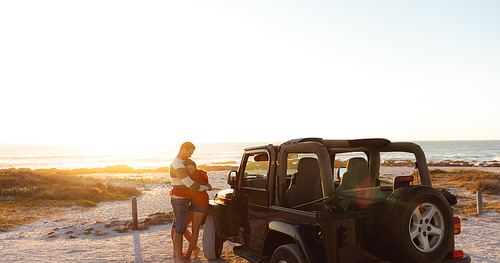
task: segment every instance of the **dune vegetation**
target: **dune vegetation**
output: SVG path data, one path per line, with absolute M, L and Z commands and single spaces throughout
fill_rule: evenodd
M 55 174 L 78 175 L 88 174 L 105 173 L 133 173 L 140 174 L 144 173 L 161 172 L 169 172 L 169 167 L 161 167 L 154 169 L 135 169 L 126 165 L 116 165 L 112 166 L 93 168 L 81 168 L 69 170 L 52 168 L 48 169 L 38 169 L 32 170 L 40 173 Z M 198 165 L 198 169 L 209 171 L 234 170 L 238 169 L 237 163 L 233 162 L 215 162 L 211 165 L 203 164 Z
M 76 206 L 83 207 L 95 207 L 99 202 L 110 201 L 127 200 L 132 197 L 140 195 L 141 191 L 135 187 L 131 186 L 122 186 L 114 185 L 101 179 L 64 174 L 52 174 L 39 171 L 33 171 L 29 169 L 6 169 L 0 171 L 0 231 L 42 218 L 49 215 L 62 212 L 64 208 Z
M 469 215 L 477 215 L 477 206 L 475 194 L 479 191 L 482 191 L 483 205 L 483 213 L 494 212 L 500 212 L 500 174 L 488 171 L 482 171 L 474 169 L 453 169 L 448 171 L 440 169 L 434 169 L 429 171 L 435 188 L 438 188 L 451 190 L 451 189 L 465 192 L 465 194 L 456 194 L 459 203 L 454 206 L 454 211 L 456 214 Z
M 81 168 L 69 170 L 59 169 L 54 168 L 46 169 L 35 169 L 34 171 L 36 172 L 52 174 L 65 174 L 74 175 L 102 173 L 138 173 L 161 172 L 168 172 L 169 168 L 167 167 L 162 167 L 155 169 L 135 169 L 126 165 L 116 165 L 112 166 L 93 168 Z
M 482 171 L 474 169 L 453 169 L 448 171 L 440 169 L 435 169 L 430 171 L 431 179 L 441 187 L 456 188 L 462 188 L 471 192 L 472 193 L 476 193 L 477 191 L 481 191 L 487 194 L 494 195 L 500 195 L 500 174 L 487 171 Z

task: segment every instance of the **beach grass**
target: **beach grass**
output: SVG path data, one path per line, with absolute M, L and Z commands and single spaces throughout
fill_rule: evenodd
M 162 167 L 155 169 L 135 169 L 126 165 L 114 165 L 116 166 L 111 166 L 96 168 L 81 168 L 69 170 L 59 169 L 54 168 L 46 169 L 37 169 L 33 171 L 37 172 L 51 174 L 64 174 L 77 175 L 85 174 L 108 173 L 139 173 L 162 172 L 168 172 L 170 167 Z
M 122 186 L 114 185 L 102 179 L 64 174 L 51 174 L 38 171 L 33 171 L 29 169 L 6 169 L 0 171 L 0 231 L 27 223 L 58 212 L 65 208 L 73 206 L 88 207 L 95 207 L 99 202 L 110 201 L 127 200 L 132 197 L 140 195 L 141 191 L 137 188 L 133 186 Z
M 438 184 L 450 188 L 462 188 L 471 192 L 472 193 L 479 191 L 494 195 L 500 195 L 500 174 L 489 171 L 483 171 L 472 169 L 453 169 L 448 171 L 439 169 L 435 169 L 430 171 L 431 179 Z
M 455 213 L 468 216 L 478 216 L 476 200 L 473 201 L 468 201 L 460 202 L 454 206 L 453 205 L 454 211 Z M 496 212 L 500 212 L 500 202 L 496 201 L 492 202 L 484 202 L 483 205 L 483 213 Z
M 480 191 L 483 193 L 483 213 L 494 212 L 500 212 L 500 202 L 496 201 L 500 198 L 500 174 L 489 171 L 484 171 L 473 169 L 455 169 L 449 170 L 435 169 L 429 171 L 433 182 L 434 187 L 440 188 L 460 190 L 470 193 L 469 196 L 464 194 L 455 194 L 458 200 L 457 204 L 453 206 L 455 213 L 465 215 L 477 215 L 477 204 L 475 197 L 471 197 L 470 194 L 474 194 Z
M 49 174 L 83 175 L 86 174 L 111 173 L 119 173 L 124 174 L 129 173 L 141 174 L 146 173 L 165 172 L 169 172 L 169 167 L 161 167 L 154 169 L 135 169 L 132 167 L 125 165 L 114 165 L 116 166 L 111 166 L 95 168 L 81 168 L 68 170 L 62 169 L 53 168 L 47 169 L 36 169 L 32 171 Z M 204 164 L 198 165 L 198 168 L 207 171 L 224 171 L 237 170 L 238 166 L 236 162 L 231 161 L 229 162 L 215 162 L 211 165 Z

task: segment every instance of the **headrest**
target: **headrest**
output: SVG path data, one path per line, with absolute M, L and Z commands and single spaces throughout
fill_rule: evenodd
M 319 169 L 319 164 L 317 159 L 309 157 L 307 157 L 299 160 L 298 166 L 297 169 L 298 172 L 305 172 L 310 169 Z
M 355 157 L 350 159 L 349 158 L 347 165 L 347 171 L 357 173 L 367 172 L 368 171 L 368 167 L 367 162 L 364 158 L 360 157 Z

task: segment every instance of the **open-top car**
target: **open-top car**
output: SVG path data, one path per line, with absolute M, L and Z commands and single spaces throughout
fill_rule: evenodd
M 458 201 L 449 192 L 433 188 L 424 152 L 417 144 L 409 142 L 392 142 L 386 139 L 329 140 L 318 138 L 302 138 L 288 141 L 280 145 L 267 145 L 245 149 L 238 171 L 230 171 L 227 180 L 231 188 L 220 191 L 210 203 L 203 236 L 203 251 L 208 259 L 220 258 L 223 242 L 228 240 L 241 245 L 233 247 L 235 253 L 253 262 L 432 262 L 471 262 L 470 257 L 459 250 L 455 250 L 454 235 L 460 234 L 460 219 L 453 216 L 453 206 Z M 402 156 L 415 162 L 415 171 L 407 175 L 394 177 L 389 181 L 380 177 L 381 160 Z

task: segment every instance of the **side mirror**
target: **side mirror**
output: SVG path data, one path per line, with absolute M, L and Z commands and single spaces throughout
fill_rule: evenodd
M 233 171 L 235 170 L 231 171 L 230 171 L 227 176 L 227 183 L 232 186 L 236 184 L 237 171 Z

